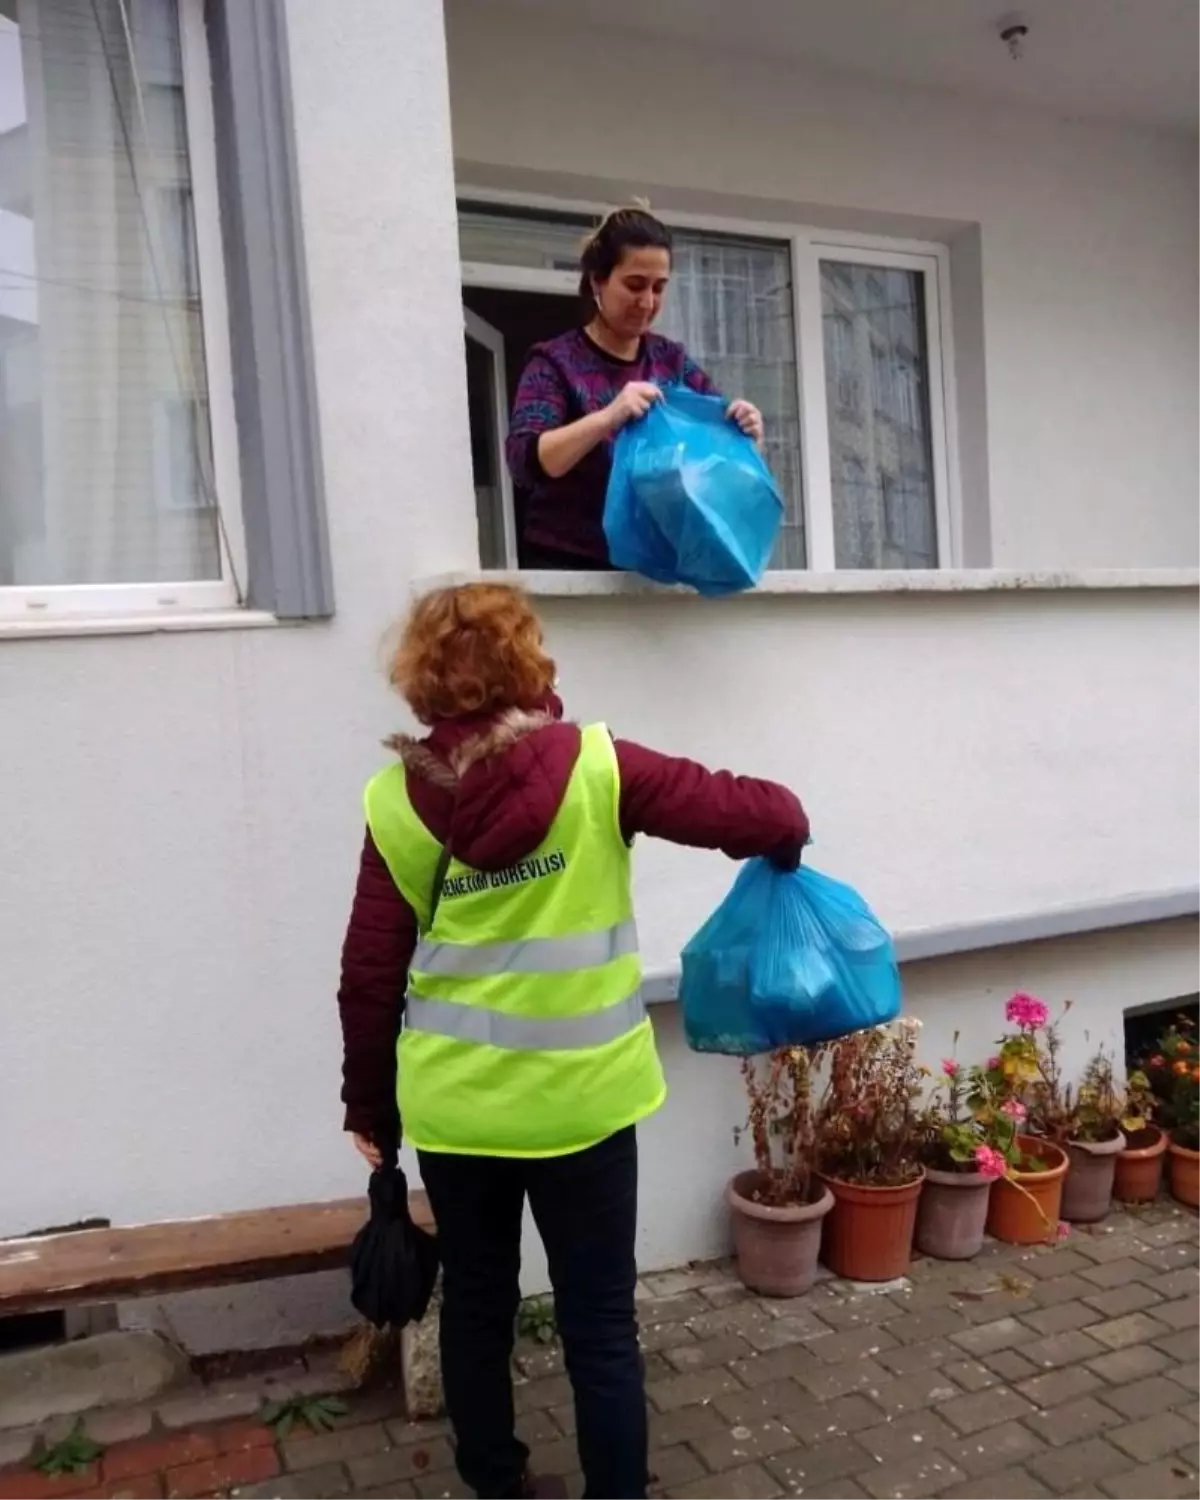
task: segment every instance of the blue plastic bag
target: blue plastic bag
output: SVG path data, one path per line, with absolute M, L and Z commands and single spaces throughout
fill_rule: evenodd
M 777 485 L 756 446 L 727 418 L 725 400 L 671 385 L 642 419 L 626 424 L 616 439 L 604 513 L 604 528 L 612 564 L 662 583 L 689 585 L 702 594 L 716 597 L 756 586 L 771 557 L 782 520 L 783 504 Z
M 787 1045 L 810 1045 L 893 1020 L 900 1011 L 901 986 L 893 942 L 861 897 L 849 887 L 808 867 L 786 874 L 760 858 L 745 864 L 728 896 L 683 950 L 681 996 L 687 1041 L 692 1050 L 749 1056 Z

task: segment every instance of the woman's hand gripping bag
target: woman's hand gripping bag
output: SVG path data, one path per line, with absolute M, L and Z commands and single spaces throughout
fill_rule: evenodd
M 617 568 L 639 573 L 660 583 L 688 585 L 704 595 L 717 596 L 750 589 L 759 582 L 774 550 L 783 516 L 783 503 L 776 483 L 755 444 L 728 419 L 723 398 L 699 394 L 683 386 L 669 386 L 642 419 L 626 424 L 616 439 L 604 514 L 604 527 L 611 561 Z
M 784 873 L 762 859 L 744 866 L 728 897 L 684 950 L 681 995 L 687 1039 L 693 1050 L 748 1055 L 790 1045 L 812 1045 L 893 1020 L 899 1013 L 902 994 L 893 941 L 862 899 L 852 888 L 808 868 Z

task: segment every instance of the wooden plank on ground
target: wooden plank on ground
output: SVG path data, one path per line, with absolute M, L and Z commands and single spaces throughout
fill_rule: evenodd
M 311 1204 L 291 1205 L 188 1220 L 119 1228 L 102 1228 L 0 1241 L 0 1316 L 114 1301 L 146 1295 L 313 1272 L 346 1265 L 351 1242 L 367 1216 L 367 1200 L 358 1198 Z M 424 1193 L 413 1193 L 410 1198 L 414 1219 L 428 1229 L 433 1227 Z

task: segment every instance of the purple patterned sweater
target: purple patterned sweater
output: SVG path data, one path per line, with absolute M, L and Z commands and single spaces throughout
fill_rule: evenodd
M 568 473 L 556 479 L 545 474 L 537 458 L 537 437 L 606 407 L 629 381 L 682 382 L 702 393 L 716 392 L 710 378 L 688 355 L 683 346 L 654 333 L 643 338 L 637 358 L 622 361 L 601 350 L 582 329 L 576 329 L 532 348 L 515 396 L 506 451 L 507 460 L 515 485 L 527 492 L 522 541 L 535 553 L 562 554 L 581 570 L 608 565 L 602 515 L 611 462 L 612 440 L 601 443 Z

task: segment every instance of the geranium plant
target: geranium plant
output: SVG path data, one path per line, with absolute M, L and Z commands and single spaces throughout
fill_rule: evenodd
M 815 1165 L 815 1137 L 814 1074 L 823 1050 L 795 1046 L 781 1048 L 764 1057 L 749 1057 L 742 1059 L 742 1073 L 748 1100 L 748 1119 L 745 1129 L 751 1137 L 758 1177 L 754 1200 L 774 1207 L 806 1203 L 811 1200 Z
M 944 1171 L 981 1174 L 988 1178 L 1003 1176 L 1006 1170 L 1006 1161 L 994 1147 L 986 1142 L 980 1123 L 968 1107 L 971 1073 L 952 1055 L 942 1060 L 940 1077 L 922 1117 L 923 1138 L 920 1156 L 926 1165 Z M 955 1046 L 959 1036 L 955 1033 Z
M 899 1186 L 920 1177 L 923 1133 L 921 1103 L 926 1075 L 915 1058 L 919 1023 L 907 1018 L 891 1024 L 857 1032 L 828 1046 L 829 1074 L 816 1118 L 816 1151 L 821 1171 L 832 1178 L 873 1186 Z

